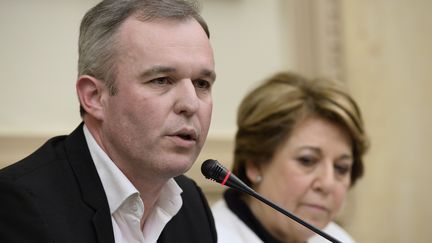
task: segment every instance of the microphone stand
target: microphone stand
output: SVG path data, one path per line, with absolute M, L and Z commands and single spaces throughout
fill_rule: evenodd
M 274 209 L 285 215 L 304 226 L 323 237 L 331 242 L 336 243 L 343 243 L 321 230 L 308 223 L 286 210 L 280 207 L 274 203 L 260 195 L 242 181 L 223 166 L 216 160 L 209 159 L 204 161 L 202 165 L 201 170 L 204 176 L 209 179 L 213 180 L 221 184 L 237 190 L 248 194 L 268 205 Z
M 276 210 L 292 219 L 297 222 L 301 224 L 309 229 L 325 238 L 331 242 L 336 243 L 343 243 L 338 240 L 321 230 L 306 222 L 295 215 L 284 209 L 257 193 L 249 187 L 243 188 L 237 187 L 233 187 L 233 188 L 250 195 L 268 205 Z

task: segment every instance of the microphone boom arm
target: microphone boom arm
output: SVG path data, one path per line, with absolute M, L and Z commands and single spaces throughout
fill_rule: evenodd
M 221 184 L 237 190 L 248 194 L 253 197 L 268 205 L 274 209 L 285 215 L 316 233 L 333 243 L 343 243 L 321 230 L 301 219 L 295 215 L 288 211 L 282 208 L 269 200 L 265 198 L 248 186 L 234 175 L 217 161 L 215 160 L 209 159 L 204 161 L 201 168 L 202 174 L 207 178 L 215 181 Z

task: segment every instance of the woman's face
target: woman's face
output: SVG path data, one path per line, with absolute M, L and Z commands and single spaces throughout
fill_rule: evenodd
M 254 184 L 254 188 L 262 195 L 311 224 L 319 228 L 323 228 L 334 218 L 341 208 L 350 184 L 350 174 L 353 162 L 352 147 L 349 136 L 345 130 L 335 124 L 321 118 L 308 118 L 296 126 L 288 139 L 275 153 L 272 161 L 264 166 L 257 168 L 249 165 L 247 169 L 247 175 Z M 303 241 L 312 236 L 313 232 L 271 208 L 252 198 L 249 202 L 253 212 L 267 229 L 276 237 L 286 242 L 293 241 Z M 262 177 L 261 181 L 257 182 L 258 175 Z

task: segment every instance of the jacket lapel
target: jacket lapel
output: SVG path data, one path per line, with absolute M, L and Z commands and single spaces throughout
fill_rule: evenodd
M 83 122 L 68 137 L 66 140 L 66 151 L 71 167 L 74 172 L 81 190 L 83 201 L 89 205 L 95 212 L 92 220 L 99 243 L 100 242 L 107 243 L 111 242 L 114 243 L 114 235 L 112 227 L 111 217 L 108 202 L 103 187 L 96 169 L 91 157 L 90 152 L 86 143 L 83 131 Z

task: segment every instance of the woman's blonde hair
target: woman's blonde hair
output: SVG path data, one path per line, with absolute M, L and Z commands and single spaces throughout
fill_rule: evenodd
M 291 73 L 279 73 L 264 82 L 249 93 L 243 100 L 238 110 L 237 123 L 238 128 L 235 140 L 233 171 L 237 176 L 251 186 L 251 182 L 246 175 L 246 163 L 250 162 L 257 166 L 261 164 L 270 162 L 275 152 L 290 136 L 295 125 L 307 118 L 312 117 L 323 118 L 344 128 L 348 133 L 352 141 L 353 165 L 351 173 L 351 187 L 363 174 L 363 163 L 362 158 L 368 147 L 368 143 L 359 107 L 349 94 L 343 84 L 325 79 L 307 79 L 299 75 Z

